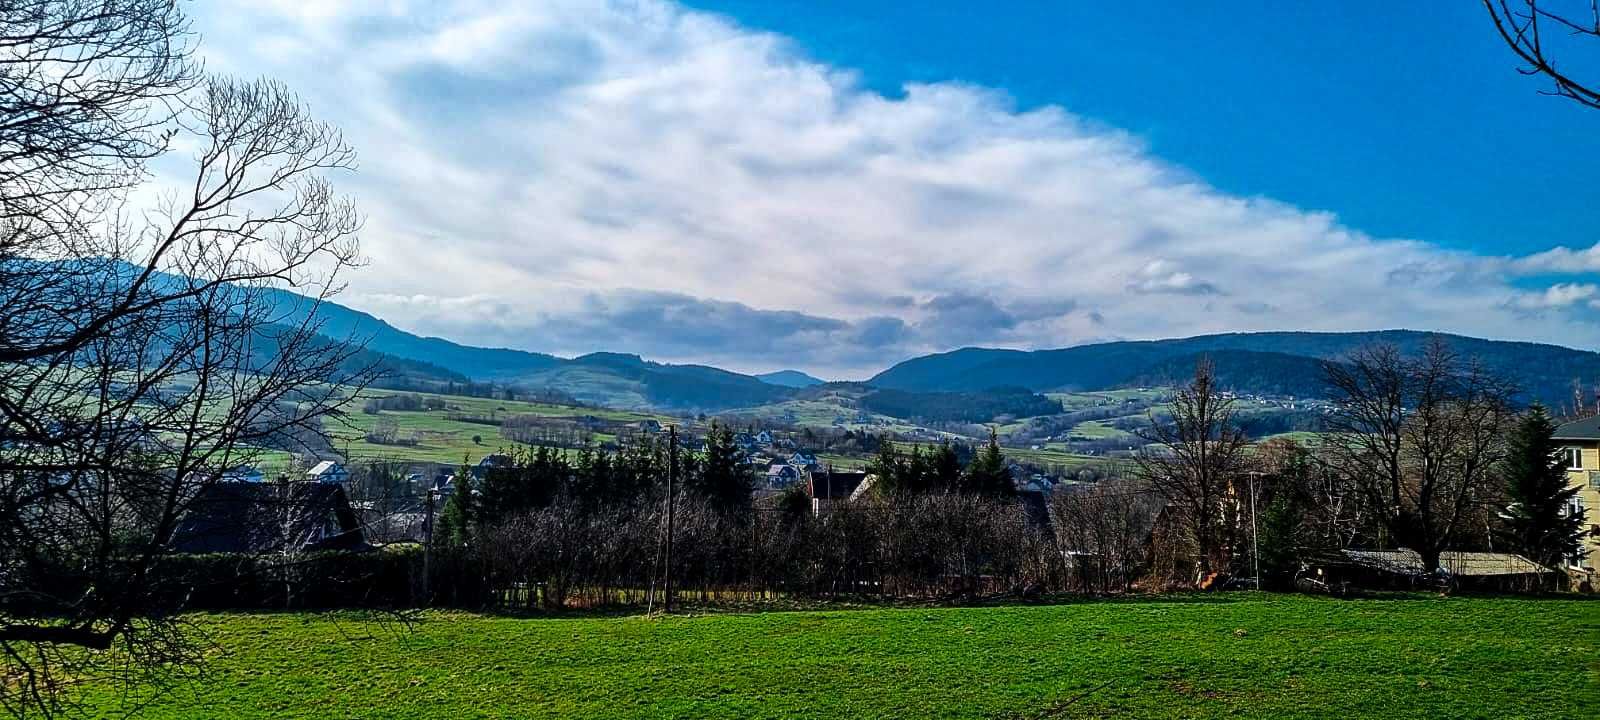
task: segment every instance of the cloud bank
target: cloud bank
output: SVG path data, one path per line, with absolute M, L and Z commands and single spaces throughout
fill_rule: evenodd
M 1593 347 L 1600 343 L 1594 284 L 1580 282 L 1600 270 L 1600 248 L 1557 248 L 1521 259 L 1473 254 L 1414 239 L 1375 238 L 1341 225 L 1333 214 L 1223 193 L 1149 153 L 1137 139 L 1053 107 L 1021 111 L 1000 91 L 956 83 L 909 85 L 894 99 L 867 91 L 849 71 L 812 61 L 786 39 L 657 0 L 279 2 L 247 8 L 195 8 L 203 52 L 212 71 L 280 77 L 303 95 L 318 116 L 339 124 L 361 154 L 361 172 L 344 182 L 369 219 L 363 238 L 372 265 L 353 276 L 345 301 L 412 331 L 567 355 L 607 349 L 750 370 L 796 367 L 830 377 L 859 377 L 910 355 L 968 345 L 1052 347 L 1097 340 L 1273 329 L 1344 330 L 1411 327 Z

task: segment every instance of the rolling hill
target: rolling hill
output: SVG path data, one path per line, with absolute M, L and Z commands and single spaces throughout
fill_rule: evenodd
M 919 357 L 896 364 L 867 381 L 873 388 L 911 393 L 980 393 L 1001 387 L 1037 392 L 1109 389 L 1177 384 L 1187 378 L 1201 355 L 1213 358 L 1224 384 L 1240 392 L 1309 397 L 1323 396 L 1321 363 L 1336 360 L 1367 344 L 1390 343 L 1407 353 L 1417 353 L 1431 337 L 1444 337 L 1457 352 L 1481 359 L 1491 370 L 1517 381 L 1527 399 L 1558 405 L 1570 402 L 1573 381 L 1600 382 L 1600 353 L 1544 344 L 1492 340 L 1409 330 L 1336 333 L 1302 332 L 1230 333 L 1161 340 L 1112 342 L 1036 351 L 969 348 Z M 395 385 L 412 387 L 469 380 L 557 390 L 584 402 L 618 408 L 716 412 L 790 400 L 825 383 L 793 369 L 756 377 L 702 365 L 657 363 L 631 354 L 599 352 L 568 359 L 542 353 L 505 348 L 484 348 L 406 332 L 375 316 L 331 302 L 316 303 L 286 290 L 271 290 L 271 297 L 286 323 L 311 316 L 330 340 L 355 340 L 366 347 L 362 360 L 376 360 L 391 371 Z M 892 404 L 923 406 L 948 399 L 900 397 Z
M 826 384 L 822 380 L 797 370 L 783 370 L 754 376 L 764 382 L 782 387 L 797 388 L 806 388 Z
M 1314 397 L 1323 394 L 1319 362 L 1342 358 L 1361 346 L 1389 342 L 1408 354 L 1418 352 L 1430 337 L 1443 336 L 1456 352 L 1480 358 L 1491 370 L 1517 380 L 1527 398 L 1554 404 L 1569 401 L 1574 379 L 1589 383 L 1600 380 L 1600 353 L 1543 344 L 1501 341 L 1407 330 L 1343 333 L 1280 332 L 1219 334 L 1167 340 L 1099 343 L 1052 350 L 1026 351 L 972 348 L 914 358 L 898 364 L 872 378 L 868 383 L 885 388 L 931 392 L 961 392 L 1005 385 L 1022 386 L 1034 391 L 1081 390 L 1167 384 L 1185 377 L 1201 354 L 1213 357 L 1224 382 L 1241 391 Z

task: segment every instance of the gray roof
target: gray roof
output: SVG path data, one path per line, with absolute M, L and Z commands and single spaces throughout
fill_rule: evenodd
M 1452 575 L 1468 577 L 1486 577 L 1490 576 L 1536 574 L 1552 571 L 1520 555 L 1503 553 L 1445 551 L 1440 554 L 1440 568 Z M 1425 570 L 1420 554 L 1410 549 L 1395 550 L 1342 550 L 1343 556 L 1352 563 L 1378 570 L 1404 575 L 1421 575 Z
M 1554 439 L 1561 440 L 1600 440 L 1600 416 L 1594 416 L 1561 425 L 1557 427 L 1553 435 Z

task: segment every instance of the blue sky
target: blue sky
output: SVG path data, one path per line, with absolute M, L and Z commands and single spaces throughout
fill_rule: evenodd
M 356 146 L 361 170 L 334 179 L 368 217 L 361 241 L 371 264 L 351 277 L 341 301 L 411 330 L 467 342 L 573 355 L 604 349 L 757 372 L 793 366 L 830 378 L 862 377 L 908 356 L 969 345 L 1029 348 L 1231 331 L 1413 328 L 1600 347 L 1600 240 L 1591 229 L 1600 115 L 1539 94 L 1538 81 L 1520 76 L 1474 3 L 1231 3 L 1225 15 L 1181 10 L 1178 3 L 971 3 L 910 10 L 889 3 L 780 0 L 675 3 L 667 0 L 270 0 L 242 7 L 195 6 L 195 24 L 211 71 L 281 78 Z
M 1600 121 L 1593 110 L 1535 93 L 1543 87 L 1520 73 L 1477 2 L 1399 3 L 1362 0 L 1335 3 L 1235 2 L 1225 5 L 1174 2 L 951 2 L 911 11 L 902 3 L 873 0 L 694 0 L 690 5 L 788 36 L 818 60 L 860 71 L 864 85 L 893 96 L 907 82 L 963 81 L 1004 90 L 1024 109 L 1053 104 L 1139 136 L 1155 155 L 1191 170 L 1225 192 L 1267 196 L 1303 207 L 1337 212 L 1342 222 L 1375 235 L 1417 238 L 1487 253 L 1528 254 L 1555 245 L 1590 245 L 1596 241 L 1594 210 L 1600 203 L 1593 158 L 1600 157 Z

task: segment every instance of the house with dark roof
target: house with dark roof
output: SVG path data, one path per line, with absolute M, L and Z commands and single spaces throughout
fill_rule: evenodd
M 318 482 L 215 483 L 202 486 L 189 504 L 174 533 L 171 545 L 174 551 L 185 553 L 212 553 L 219 552 L 257 554 L 342 549 L 364 549 L 366 545 L 359 520 L 342 485 Z
M 470 470 L 472 478 L 480 480 L 487 476 L 490 471 L 497 469 L 509 468 L 515 466 L 515 458 L 506 453 L 496 453 L 485 455 Z
M 767 488 L 774 489 L 786 488 L 798 482 L 801 474 L 799 470 L 791 465 L 774 463 L 768 467 L 765 478 Z
M 859 471 L 837 471 L 830 468 L 813 470 L 806 473 L 807 481 L 807 490 L 812 502 L 813 513 L 819 515 L 826 512 L 839 503 L 848 501 L 856 490 L 867 479 L 867 473 Z
M 1556 428 L 1553 437 L 1562 446 L 1561 459 L 1566 467 L 1569 486 L 1578 488 L 1578 493 L 1573 499 L 1570 512 L 1587 512 L 1586 524 L 1589 531 L 1583 547 L 1577 555 L 1568 559 L 1568 568 L 1592 576 L 1600 565 L 1600 415 L 1564 424 Z
M 816 455 L 807 451 L 802 450 L 794 453 L 788 458 L 788 464 L 803 469 L 819 465 Z

